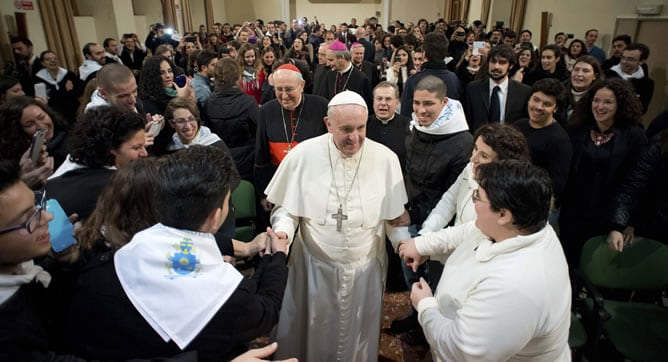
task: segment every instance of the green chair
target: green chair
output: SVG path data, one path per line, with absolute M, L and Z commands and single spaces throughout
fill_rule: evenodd
M 654 240 L 638 237 L 620 253 L 610 250 L 606 241 L 606 235 L 601 235 L 588 240 L 583 247 L 579 271 L 586 294 L 585 304 L 594 323 L 590 335 L 593 345 L 592 352 L 595 359 L 598 352 L 598 343 L 602 336 L 609 341 L 619 353 L 627 359 L 639 361 L 666 361 L 668 357 L 668 309 L 662 305 L 641 302 L 612 300 L 603 296 L 598 288 L 605 288 L 611 291 L 628 291 L 629 297 L 632 291 L 640 291 L 661 290 L 668 286 L 668 247 Z
M 249 181 L 241 180 L 240 184 L 232 191 L 231 198 L 234 209 L 235 223 L 235 239 L 246 242 L 250 242 L 256 235 L 255 224 L 256 210 L 255 191 L 253 186 Z
M 570 348 L 574 350 L 581 348 L 586 344 L 587 340 L 587 334 L 585 329 L 582 323 L 577 317 L 576 313 L 571 313 L 571 323 L 569 331 L 569 336 L 568 343 Z

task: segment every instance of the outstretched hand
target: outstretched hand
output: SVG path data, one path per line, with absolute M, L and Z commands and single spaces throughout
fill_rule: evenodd
M 232 362 L 255 362 L 268 361 L 261 358 L 267 358 L 273 354 L 278 349 L 278 344 L 275 342 L 273 343 L 261 348 L 252 349 L 241 355 L 232 360 Z M 274 362 L 295 362 L 299 361 L 295 358 L 279 361 Z

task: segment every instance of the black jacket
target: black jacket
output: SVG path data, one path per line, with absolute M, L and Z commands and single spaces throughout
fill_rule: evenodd
M 411 218 L 411 224 L 421 225 L 444 193 L 454 182 L 469 161 L 473 141 L 472 136 L 468 131 L 464 131 L 443 135 L 429 134 L 413 129 L 406 141 L 406 173 L 404 178 L 407 190 L 409 206 L 408 210 Z
M 609 221 L 618 231 L 629 225 L 636 227 L 635 234 L 656 239 L 668 244 L 668 191 L 665 187 L 668 183 L 668 154 L 662 148 L 661 135 L 657 135 L 652 140 L 649 146 L 641 154 L 636 165 L 624 180 L 615 198 L 615 202 Z
M 248 95 L 238 88 L 230 88 L 215 91 L 208 99 L 206 108 L 207 120 L 206 125 L 214 133 L 221 137 L 230 150 L 242 179 L 253 181 L 253 168 L 255 160 L 255 143 L 259 113 L 259 108 L 254 97 Z
M 427 62 L 422 65 L 422 71 L 408 78 L 404 86 L 401 99 L 401 114 L 410 118 L 413 111 L 413 96 L 417 83 L 423 78 L 429 75 L 433 75 L 438 77 L 443 80 L 447 88 L 447 97 L 452 99 L 459 100 L 461 99 L 461 89 L 460 82 L 455 73 L 448 70 L 444 62 Z

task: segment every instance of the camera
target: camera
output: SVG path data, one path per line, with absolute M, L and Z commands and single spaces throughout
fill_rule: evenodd
M 164 34 L 168 35 L 172 35 L 174 31 L 173 28 L 164 28 Z
M 401 60 L 401 56 L 398 55 L 394 57 L 394 62 L 400 62 Z

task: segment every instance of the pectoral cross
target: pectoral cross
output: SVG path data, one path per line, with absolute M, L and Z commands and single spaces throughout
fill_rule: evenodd
M 341 205 L 340 205 L 336 214 L 332 214 L 331 217 L 337 221 L 337 232 L 341 232 L 342 226 L 342 222 L 343 220 L 347 220 L 347 215 L 343 214 Z

